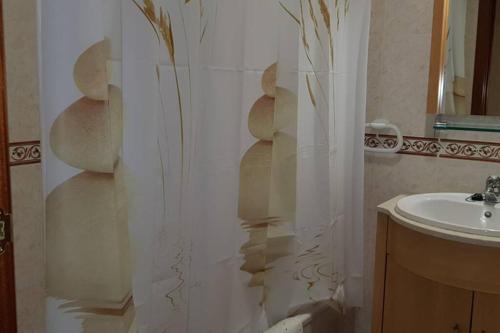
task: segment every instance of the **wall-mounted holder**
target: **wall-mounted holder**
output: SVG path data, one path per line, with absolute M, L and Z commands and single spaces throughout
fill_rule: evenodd
M 366 129 L 370 128 L 377 131 L 392 130 L 396 135 L 396 146 L 389 148 L 379 148 L 365 147 L 365 152 L 384 153 L 396 153 L 402 148 L 403 144 L 403 137 L 401 132 L 399 128 L 395 125 L 384 119 L 378 119 L 374 121 L 366 124 Z

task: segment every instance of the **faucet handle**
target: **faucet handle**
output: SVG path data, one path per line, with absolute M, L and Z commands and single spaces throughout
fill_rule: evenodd
M 485 191 L 488 192 L 500 193 L 500 176 L 496 176 L 492 175 L 493 176 L 489 176 L 486 181 L 486 186 Z

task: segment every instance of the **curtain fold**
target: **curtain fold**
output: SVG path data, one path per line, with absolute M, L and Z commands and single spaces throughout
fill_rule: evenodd
M 362 305 L 363 146 L 367 48 L 370 11 L 370 0 L 90 0 L 86 1 L 48 0 L 41 1 L 41 60 L 44 151 L 44 177 L 46 200 L 47 332 L 260 332 L 308 303 L 327 302 L 338 309 Z

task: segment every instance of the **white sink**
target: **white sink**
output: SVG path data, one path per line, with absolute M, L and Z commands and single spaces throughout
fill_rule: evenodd
M 398 201 L 395 208 L 396 212 L 402 216 L 420 223 L 444 229 L 479 235 L 495 236 L 500 236 L 500 204 L 494 205 L 488 205 L 482 202 L 469 202 L 465 200 L 472 194 L 460 193 L 432 193 L 426 194 L 411 195 L 403 198 Z

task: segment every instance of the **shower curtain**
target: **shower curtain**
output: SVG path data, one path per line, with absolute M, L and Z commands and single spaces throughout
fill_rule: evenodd
M 325 302 L 341 310 L 362 305 L 363 137 L 370 0 L 40 0 L 40 19 L 44 188 L 46 199 L 46 308 L 47 332 L 215 332 L 259 332 L 310 303 Z

